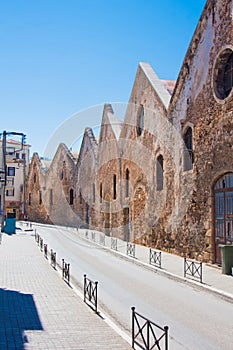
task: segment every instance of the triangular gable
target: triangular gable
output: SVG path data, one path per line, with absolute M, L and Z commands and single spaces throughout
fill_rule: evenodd
M 79 164 L 84 158 L 87 152 L 92 152 L 94 156 L 95 160 L 97 160 L 97 151 L 98 145 L 94 134 L 92 129 L 90 128 L 86 128 L 84 132 L 83 138 L 80 149 L 78 160 L 77 164 Z
M 150 83 L 159 99 L 165 108 L 166 109 L 168 109 L 169 104 L 171 96 L 170 95 L 163 82 L 164 81 L 159 80 L 158 76 L 156 74 L 150 65 L 150 64 L 142 62 L 140 63 L 139 64 L 139 69 L 141 69 L 146 77 L 149 83 Z
M 105 104 L 103 114 L 101 126 L 99 141 L 99 143 L 114 139 L 118 140 L 120 135 L 122 126 L 122 122 L 114 115 L 114 112 L 112 107 L 111 104 Z
M 47 176 L 49 176 L 49 172 L 50 173 L 57 162 L 60 161 L 61 154 L 63 154 L 64 159 L 64 161 L 66 156 L 72 164 L 73 162 L 73 165 L 75 168 L 76 160 L 69 149 L 68 148 L 64 143 L 60 143 L 54 156 L 51 162 L 45 162 L 45 165 L 49 166 L 46 168 Z

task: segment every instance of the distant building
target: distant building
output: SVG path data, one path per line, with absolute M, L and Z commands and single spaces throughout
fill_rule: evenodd
M 221 258 L 219 244 L 233 244 L 233 70 L 233 0 L 208 0 L 206 4 L 190 44 L 174 88 L 174 82 L 160 80 L 148 63 L 140 63 L 136 76 L 125 117 L 123 122 L 117 120 L 111 105 L 105 105 L 98 142 L 91 129 L 86 128 L 78 158 L 75 159 L 65 145 L 60 145 L 47 171 L 43 170 L 43 165 L 38 156 L 34 155 L 30 168 L 27 191 L 28 205 L 28 215 L 32 220 L 85 226 L 103 231 L 107 234 L 184 256 L 208 262 L 221 263 Z
M 25 214 L 25 185 L 26 177 L 28 173 L 29 164 L 30 160 L 30 145 L 26 144 L 21 144 L 20 142 L 13 140 L 7 140 L 6 145 L 6 164 L 7 168 L 5 192 L 5 211 L 4 215 L 7 217 L 13 217 L 17 219 L 24 218 Z M 1 189 L 0 191 L 0 199 L 1 207 L 2 209 L 3 194 Z M 0 164 L 2 164 L 2 152 L 0 152 Z M 0 149 L 2 149 L 2 142 L 0 139 Z

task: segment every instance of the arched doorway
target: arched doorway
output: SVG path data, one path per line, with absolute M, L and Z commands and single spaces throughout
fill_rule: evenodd
M 233 173 L 228 173 L 219 179 L 215 185 L 214 190 L 214 201 L 215 205 L 214 208 L 215 236 L 215 257 L 216 263 L 221 264 L 221 255 L 220 251 L 219 244 L 233 244 Z

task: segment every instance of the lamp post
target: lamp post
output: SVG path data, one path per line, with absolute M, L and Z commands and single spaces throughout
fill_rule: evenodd
M 4 232 L 5 220 L 5 194 L 6 178 L 7 174 L 6 173 L 6 135 L 7 135 L 6 131 L 3 132 L 2 151 L 2 166 L 1 173 L 3 174 L 3 178 L 1 177 L 2 192 L 2 196 L 1 201 L 2 201 L 1 206 L 1 213 L 2 217 L 1 224 L 1 232 Z

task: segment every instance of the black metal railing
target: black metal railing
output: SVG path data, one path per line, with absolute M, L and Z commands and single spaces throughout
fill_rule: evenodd
M 115 238 L 111 237 L 111 249 L 112 249 L 117 251 L 117 238 Z
M 56 268 L 56 252 L 54 252 L 51 248 L 51 265 L 55 270 Z
M 94 242 L 95 240 L 96 235 L 95 232 L 91 232 L 91 237 Z
M 135 307 L 132 307 L 132 347 L 134 350 L 136 345 L 142 349 L 145 350 L 159 349 L 160 350 L 168 350 L 168 326 L 161 327 L 138 313 L 135 311 Z
M 46 244 L 44 244 L 44 256 L 47 260 L 48 256 L 48 245 Z
M 43 240 L 40 236 L 39 242 L 40 250 L 43 251 Z
M 203 282 L 203 275 L 202 277 L 203 271 L 202 266 L 202 262 L 197 262 L 189 260 L 186 259 L 188 258 L 184 258 L 184 277 L 188 276 L 187 275 L 191 276 L 196 279 L 201 283 Z
M 36 231 L 35 229 L 35 240 L 38 245 L 39 242 L 39 235 Z
M 103 245 L 105 245 L 105 235 L 104 234 L 100 234 L 99 237 L 99 243 Z
M 85 274 L 84 276 L 84 302 L 88 304 L 89 304 L 89 306 L 93 307 L 95 312 L 97 313 L 97 289 L 98 283 L 96 280 L 95 282 L 87 278 Z
M 127 242 L 127 247 L 126 251 L 127 255 L 132 257 L 135 258 L 135 244 L 133 244 L 129 242 Z
M 70 282 L 70 264 L 66 263 L 64 259 L 62 259 L 62 276 L 63 280 L 69 284 Z
M 154 266 L 161 268 L 161 252 L 160 252 L 153 250 L 150 248 L 149 253 L 150 254 L 149 257 L 149 263 Z

